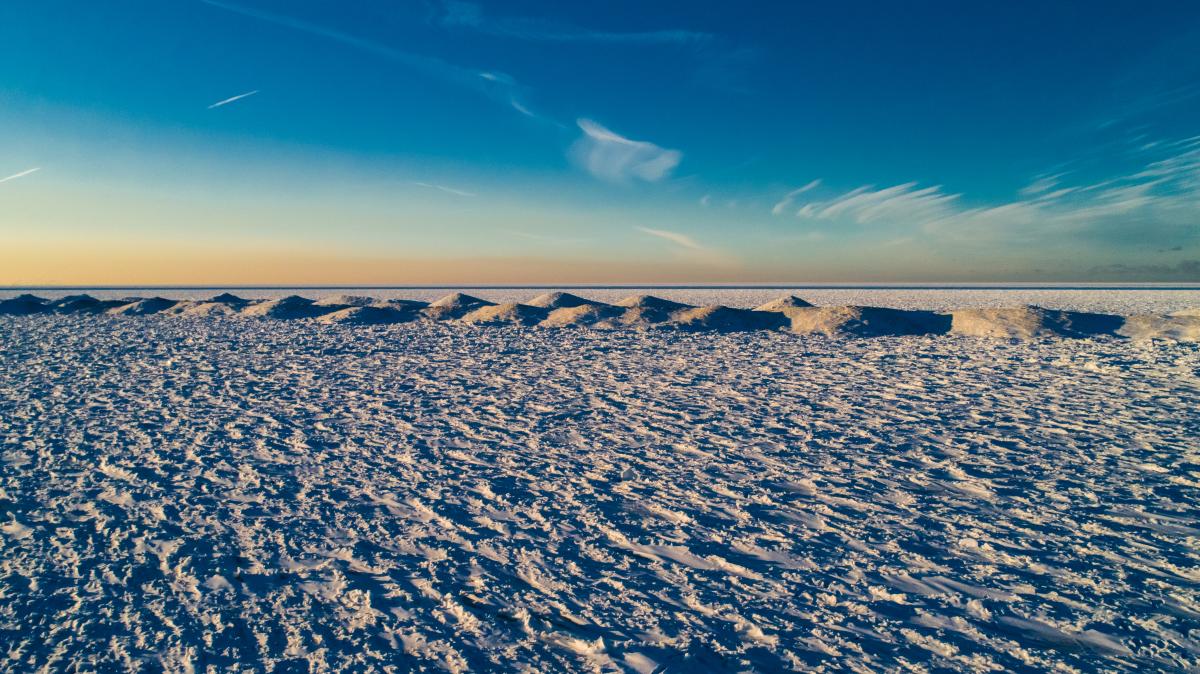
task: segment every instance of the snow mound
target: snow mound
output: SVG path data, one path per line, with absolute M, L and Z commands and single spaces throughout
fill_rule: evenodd
M 177 316 L 202 317 L 227 316 L 237 314 L 249 305 L 250 301 L 229 293 L 222 293 L 207 300 L 193 301 L 183 301 L 179 302 L 162 313 L 166 315 Z
M 622 300 L 614 306 L 627 308 L 625 312 L 606 323 L 612 326 L 619 326 L 633 328 L 647 328 L 661 325 L 670 321 L 675 313 L 682 310 L 696 308 L 691 305 L 676 302 L 648 295 L 635 295 Z
M 891 336 L 937 334 L 946 333 L 950 328 L 950 316 L 929 311 L 907 310 L 872 307 L 842 306 L 838 307 L 801 307 L 785 309 L 782 313 L 790 319 L 790 331 L 800 334 L 847 335 L 858 336 Z
M 28 294 L 23 294 L 16 297 L 4 300 L 0 300 L 0 315 L 26 315 L 48 311 L 48 301 L 43 298 Z
M 168 310 L 178 303 L 175 301 L 160 297 L 152 297 L 150 298 L 138 298 L 128 303 L 110 309 L 108 313 L 116 315 L 133 316 L 138 316 L 156 314 Z
M 238 314 L 244 305 L 236 305 L 219 302 L 203 301 L 183 301 L 161 313 L 171 316 L 206 317 L 225 316 Z
M 800 298 L 791 295 L 787 295 L 758 306 L 753 310 L 763 312 L 781 312 L 787 309 L 794 308 L 810 307 L 815 306 L 810 303 Z
M 314 306 L 337 307 L 342 308 L 346 307 L 367 306 L 377 303 L 376 298 L 366 296 L 343 294 L 321 297 L 314 302 Z
M 645 307 L 634 307 L 626 309 L 612 319 L 599 323 L 596 327 L 619 327 L 641 329 L 664 325 L 671 319 L 673 312 L 664 310 Z
M 1194 315 L 1178 312 L 1169 316 L 1137 315 L 1126 318 L 1123 325 L 1115 332 L 1119 335 L 1136 340 L 1151 340 L 1156 339 L 1186 342 L 1200 342 L 1200 313 Z
M 329 307 L 317 306 L 312 300 L 298 296 L 292 295 L 283 298 L 249 305 L 240 313 L 245 316 L 284 319 L 312 318 L 329 312 Z
M 333 312 L 319 316 L 316 320 L 321 323 L 332 324 L 359 325 L 374 325 L 406 322 L 414 320 L 417 316 L 414 311 L 405 311 L 385 306 L 350 306 Z
M 121 300 L 100 300 L 87 294 L 66 296 L 52 302 L 48 306 L 54 313 L 76 313 L 93 314 L 102 313 L 126 303 Z
M 713 305 L 679 310 L 672 315 L 669 324 L 682 329 L 727 331 L 725 332 L 777 329 L 788 326 L 789 322 L 785 316 L 778 313 L 732 308 L 721 305 Z
M 636 329 L 662 328 L 689 331 L 731 332 L 787 329 L 794 333 L 857 336 L 949 334 L 1007 339 L 1112 337 L 1145 340 L 1199 341 L 1200 308 L 1183 309 L 1170 314 L 1115 315 L 1031 306 L 972 308 L 936 311 L 858 306 L 813 306 L 796 296 L 784 296 L 752 309 L 719 305 L 696 306 L 649 295 L 634 295 L 611 305 L 564 292 L 551 292 L 539 296 L 528 303 L 496 303 L 461 293 L 450 294 L 430 304 L 415 300 L 341 294 L 325 297 L 317 301 L 294 295 L 274 300 L 248 300 L 226 292 L 206 300 L 173 300 L 161 297 L 129 297 L 118 300 L 98 299 L 89 295 L 72 295 L 49 300 L 28 294 L 0 300 L 0 315 L 20 316 L 40 313 L 134 316 L 156 314 L 187 317 L 248 316 L 281 319 L 308 319 L 329 315 L 327 323 L 366 324 L 406 322 L 420 318 L 483 325 L 521 325 L 559 328 Z M 371 311 L 343 311 L 355 308 Z
M 1050 336 L 1077 338 L 1115 334 L 1124 321 L 1118 316 L 1046 309 L 1034 306 L 1026 307 L 966 309 L 954 311 L 951 333 L 972 336 L 1011 339 L 1026 339 Z
M 649 295 L 635 295 L 626 298 L 616 303 L 616 306 L 631 308 L 637 308 L 652 309 L 660 311 L 671 312 L 687 308 L 692 308 L 692 305 L 680 303 Z
M 503 303 L 505 304 L 483 306 L 463 316 L 460 321 L 468 324 L 487 325 L 500 324 L 535 325 L 540 323 L 546 319 L 549 312 L 545 308 L 516 303 Z
M 458 319 L 479 308 L 487 306 L 495 306 L 492 302 L 461 293 L 454 293 L 443 297 L 428 305 L 424 312 L 427 317 L 437 320 Z
M 583 304 L 583 305 L 559 308 L 552 311 L 540 325 L 544 327 L 556 328 L 573 327 L 611 325 L 611 321 L 624 313 L 624 309 L 605 304 Z
M 428 307 L 430 303 L 416 300 L 393 298 L 375 300 L 370 306 L 391 308 L 400 311 L 417 311 Z
M 560 292 L 553 292 L 540 295 L 528 302 L 528 306 L 550 309 L 571 308 L 588 305 L 598 305 L 603 303 L 593 301 L 570 293 Z
M 459 292 L 445 296 L 428 305 L 432 308 L 444 308 L 455 309 L 465 307 L 476 307 L 495 304 L 486 300 Z

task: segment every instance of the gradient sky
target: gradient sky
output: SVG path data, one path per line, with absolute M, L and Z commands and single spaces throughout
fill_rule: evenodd
M 0 7 L 0 284 L 285 284 L 1035 281 L 1200 281 L 1200 2 L 941 2 L 735 3 L 704 1 L 570 3 L 323 0 L 12 0 Z

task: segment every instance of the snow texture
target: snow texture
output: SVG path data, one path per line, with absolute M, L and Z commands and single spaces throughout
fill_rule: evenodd
M 589 305 L 529 308 L 497 295 L 486 304 L 461 300 L 441 314 L 486 308 L 487 325 L 429 319 L 422 304 L 334 303 L 346 323 L 311 318 L 321 305 L 287 299 L 256 318 L 213 310 L 173 315 L 156 300 L 119 315 L 75 297 L 79 310 L 0 315 L 0 671 L 329 672 L 482 671 L 770 672 L 797 671 L 1194 671 L 1200 667 L 1200 347 L 1188 341 L 1126 339 L 1116 334 L 996 339 L 950 333 L 859 336 L 846 332 L 546 329 L 522 325 L 533 317 L 567 311 L 609 321 L 613 310 Z M 1091 297 L 1053 310 L 1162 316 L 1185 309 L 1173 296 L 1146 302 Z M 1061 320 L 1015 313 L 990 322 L 1020 330 Z M 753 306 L 769 298 L 673 297 L 680 302 Z M 870 323 L 874 316 L 838 309 L 825 323 Z M 1012 292 L 996 306 L 1021 306 L 1036 298 Z M 709 311 L 694 320 L 734 320 L 737 311 Z M 923 304 L 897 298 L 891 308 L 915 310 Z

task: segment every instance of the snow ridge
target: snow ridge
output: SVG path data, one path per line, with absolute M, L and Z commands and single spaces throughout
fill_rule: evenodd
M 944 312 L 865 306 L 816 306 L 790 294 L 748 310 L 720 305 L 694 306 L 648 295 L 634 295 L 611 305 L 564 292 L 542 294 L 526 303 L 510 302 L 496 303 L 458 292 L 432 302 L 339 295 L 313 300 L 294 295 L 272 300 L 249 300 L 225 293 L 207 300 L 171 300 L 159 297 L 100 300 L 85 294 L 49 300 L 26 294 L 0 301 L 0 315 L 24 316 L 47 314 L 106 314 L 123 316 L 252 317 L 288 320 L 307 319 L 346 325 L 373 325 L 422 321 L 447 321 L 480 326 L 515 325 L 540 328 L 649 329 L 730 332 L 769 330 L 806 334 L 840 335 L 863 337 L 948 334 L 1005 339 L 1076 338 L 1107 337 L 1194 342 L 1200 340 L 1200 316 L 1194 308 L 1165 315 L 1141 314 L 1128 316 L 1049 309 L 1034 306 L 962 308 Z

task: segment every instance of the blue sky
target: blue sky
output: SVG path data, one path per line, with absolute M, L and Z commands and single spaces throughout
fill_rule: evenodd
M 604 3 L 273 0 L 117 0 L 100 4 L 47 0 L 0 5 L 0 232 L 10 243 L 0 255 L 0 283 L 442 283 L 1113 280 L 1200 281 L 1200 28 L 1200 5 L 1191 2 L 837 3 L 608 2 Z

